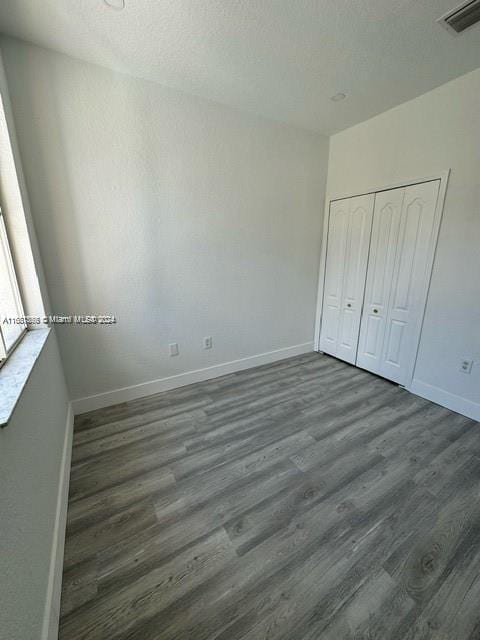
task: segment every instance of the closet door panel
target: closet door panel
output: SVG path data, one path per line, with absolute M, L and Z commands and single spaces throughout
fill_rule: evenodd
M 350 199 L 345 259 L 345 268 L 340 316 L 340 328 L 337 352 L 338 357 L 350 363 L 354 364 L 356 360 L 361 315 L 365 286 L 367 264 L 372 222 L 374 198 L 374 194 L 369 194 Z
M 439 180 L 406 187 L 402 215 L 392 282 L 392 293 L 388 312 L 386 334 L 381 374 L 400 384 L 406 384 L 409 369 L 415 357 L 417 329 L 421 321 L 422 303 L 422 295 L 430 275 L 427 271 L 427 263 L 433 230 L 436 205 L 439 187 Z
M 325 274 L 320 345 L 321 350 L 332 355 L 336 355 L 339 329 L 343 282 L 345 266 L 345 254 L 347 235 L 349 211 L 349 199 L 332 202 L 330 206 L 329 223 L 327 242 L 326 269 Z
M 396 249 L 401 219 L 402 208 L 405 191 L 403 188 L 376 193 L 373 221 L 364 305 L 361 324 L 357 362 L 359 366 L 375 373 L 380 373 L 384 340 L 386 329 L 391 286 L 395 263 Z
M 365 283 L 374 199 L 373 193 L 368 195 L 332 202 L 330 208 L 323 304 L 322 323 L 320 338 L 320 350 L 355 364 L 358 342 L 358 336 Z
M 366 325 L 364 341 L 362 339 L 362 354 L 359 353 L 359 359 L 363 356 L 367 356 L 374 359 L 378 356 L 378 344 L 383 334 L 384 318 L 368 314 L 365 319 Z
M 390 321 L 386 351 L 385 356 L 385 362 L 393 366 L 398 367 L 400 366 L 401 358 L 401 348 L 404 341 L 404 336 L 406 327 L 406 323 L 403 321 L 399 321 L 394 319 Z M 384 366 L 381 371 L 384 372 Z

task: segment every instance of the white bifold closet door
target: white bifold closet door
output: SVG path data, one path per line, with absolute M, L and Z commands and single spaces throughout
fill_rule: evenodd
M 320 350 L 354 364 L 356 360 L 360 323 L 365 286 L 374 201 L 374 193 L 332 202 L 330 207 L 324 288 L 322 328 L 320 338 Z
M 406 187 L 376 193 L 365 293 L 356 365 L 400 384 L 406 384 L 415 359 L 419 326 L 422 318 L 424 293 L 429 279 L 429 250 L 432 244 L 435 211 L 440 181 L 436 180 Z

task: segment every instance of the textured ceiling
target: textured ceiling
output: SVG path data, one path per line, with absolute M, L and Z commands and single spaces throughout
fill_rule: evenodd
M 0 0 L 0 31 L 88 61 L 94 62 L 244 110 L 325 133 L 335 132 L 374 115 L 480 66 L 480 24 L 459 36 L 452 35 L 434 21 L 457 4 L 459 0 L 127 0 L 124 11 L 114 11 L 99 0 Z M 333 103 L 329 98 L 339 92 L 347 93 L 347 99 Z

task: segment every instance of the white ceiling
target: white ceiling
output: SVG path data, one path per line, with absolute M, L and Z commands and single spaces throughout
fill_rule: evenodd
M 480 24 L 458 36 L 450 33 L 434 21 L 460 0 L 127 0 L 123 12 L 108 8 L 102 0 L 0 0 L 0 27 L 1 31 L 88 61 L 94 62 L 244 110 L 325 133 L 335 132 L 374 115 L 480 66 Z M 333 103 L 329 97 L 339 92 L 347 93 L 347 99 Z

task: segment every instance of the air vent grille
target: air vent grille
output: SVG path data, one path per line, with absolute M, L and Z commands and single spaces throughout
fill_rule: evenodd
M 480 0 L 474 0 L 466 3 L 445 15 L 440 18 L 439 22 L 443 23 L 449 30 L 452 30 L 456 33 L 460 33 L 480 21 Z

